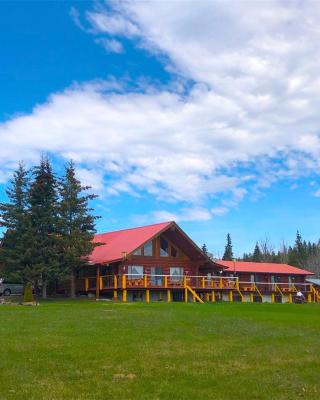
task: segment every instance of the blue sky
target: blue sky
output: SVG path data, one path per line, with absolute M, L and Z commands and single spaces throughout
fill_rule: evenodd
M 201 245 L 204 241 L 216 256 L 222 255 L 226 233 L 231 232 L 237 256 L 254 248 L 255 241 L 268 237 L 276 248 L 283 241 L 291 243 L 298 228 L 306 240 L 318 240 L 320 192 L 319 169 L 320 154 L 319 115 L 319 61 L 320 31 L 318 25 L 320 7 L 314 2 L 253 2 L 111 2 L 1 2 L 0 9 L 0 161 L 1 197 L 18 160 L 24 160 L 29 167 L 38 162 L 41 153 L 49 153 L 58 171 L 70 157 L 76 161 L 80 178 L 100 196 L 94 206 L 102 218 L 98 224 L 99 231 L 103 231 L 174 219 Z

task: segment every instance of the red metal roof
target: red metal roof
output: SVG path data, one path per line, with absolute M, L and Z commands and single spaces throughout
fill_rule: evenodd
M 313 275 L 314 273 L 286 264 L 268 263 L 247 262 L 239 261 L 233 261 L 215 260 L 216 263 L 224 267 L 229 269 L 231 273 L 231 271 L 239 272 L 260 273 L 284 274 L 297 275 Z
M 125 252 L 129 254 L 133 252 L 149 240 L 168 228 L 174 222 L 166 222 L 145 226 L 105 233 L 95 235 L 94 240 L 95 243 L 103 243 L 103 245 L 97 246 L 89 257 L 89 261 L 94 264 L 107 263 L 123 259 L 124 253 Z

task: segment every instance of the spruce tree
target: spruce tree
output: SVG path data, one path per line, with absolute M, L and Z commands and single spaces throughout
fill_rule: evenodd
M 0 204 L 0 225 L 5 228 L 4 234 L 2 240 L 0 261 L 4 267 L 4 273 L 11 279 L 25 283 L 32 279 L 32 271 L 30 266 L 31 262 L 30 257 L 30 240 L 31 236 L 28 209 L 28 193 L 30 181 L 28 174 L 22 161 L 15 172 L 6 193 L 8 198 L 8 202 Z
M 255 262 L 262 262 L 262 253 L 261 251 L 258 243 L 256 243 L 252 257 L 252 261 Z
M 75 277 L 78 270 L 86 264 L 88 255 L 92 252 L 95 246 L 92 241 L 95 233 L 95 219 L 99 217 L 91 215 L 93 210 L 89 207 L 89 202 L 98 196 L 84 193 L 91 187 L 87 186 L 82 186 L 80 182 L 76 177 L 74 164 L 70 161 L 65 170 L 65 175 L 61 180 L 59 186 L 60 199 L 59 212 L 59 221 L 60 225 L 59 229 L 61 236 L 63 247 L 63 263 L 70 277 L 71 297 L 75 297 L 76 292 L 75 283 Z
M 208 250 L 206 244 L 204 243 L 202 247 L 202 251 L 206 256 L 208 254 Z
M 289 255 L 289 260 L 290 264 L 299 267 L 303 267 L 307 259 L 308 254 L 307 253 L 307 244 L 306 242 L 302 240 L 302 237 L 299 231 L 297 231 L 296 236 L 295 244 L 293 248 L 290 252 Z
M 232 242 L 230 234 L 228 232 L 227 237 L 227 245 L 226 243 L 224 254 L 222 259 L 226 261 L 232 261 L 234 257 L 233 254 L 232 246 Z
M 34 180 L 31 185 L 29 193 L 30 209 L 30 221 L 32 233 L 32 243 L 31 247 L 32 267 L 33 272 L 38 282 L 42 288 L 42 296 L 46 299 L 47 291 L 47 285 L 64 275 L 61 269 L 61 253 L 58 226 L 58 204 L 57 183 L 48 158 L 42 157 L 39 166 L 35 167 L 33 172 Z

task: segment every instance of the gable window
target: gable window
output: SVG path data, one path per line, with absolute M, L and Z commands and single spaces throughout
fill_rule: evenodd
M 178 251 L 175 247 L 171 246 L 171 250 L 170 253 L 171 257 L 175 257 L 174 258 L 178 257 Z
M 128 266 L 128 274 L 127 278 L 130 280 L 138 279 L 142 279 L 143 278 L 143 274 L 144 270 L 143 266 L 139 266 L 131 265 L 132 266 Z
M 150 241 L 146 243 L 144 247 L 144 256 L 152 256 L 153 254 L 153 246 L 152 241 Z
M 181 267 L 171 267 L 170 270 L 170 281 L 173 282 L 177 282 L 182 281 L 183 277 L 184 269 Z
M 142 255 L 142 248 L 138 248 L 140 249 L 135 250 L 133 254 L 134 255 L 138 255 L 138 256 Z
M 168 241 L 163 238 L 160 238 L 160 256 L 165 257 L 169 256 L 169 245 Z

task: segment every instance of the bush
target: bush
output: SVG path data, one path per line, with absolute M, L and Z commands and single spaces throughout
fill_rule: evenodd
M 28 282 L 25 287 L 24 291 L 24 295 L 23 300 L 25 303 L 29 303 L 34 302 L 33 290 L 31 282 Z

